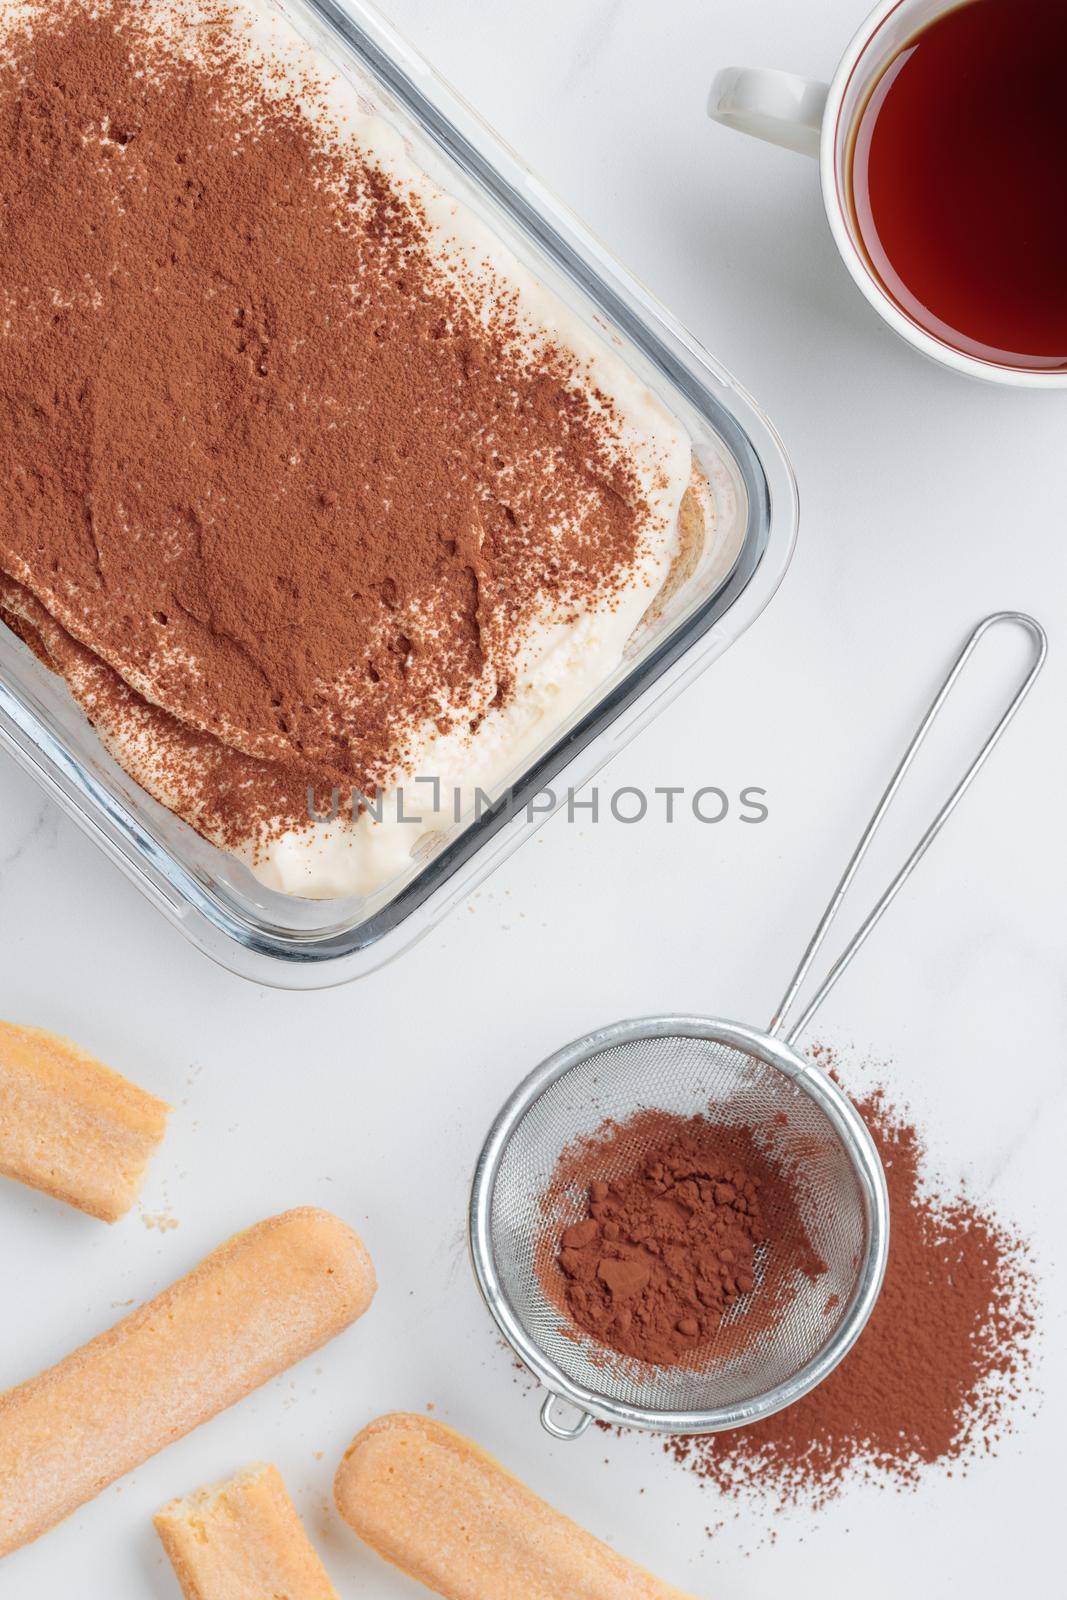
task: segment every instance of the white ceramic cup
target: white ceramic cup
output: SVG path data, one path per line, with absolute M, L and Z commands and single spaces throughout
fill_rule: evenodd
M 953 346 L 949 329 L 943 339 L 916 322 L 886 291 L 868 264 L 848 203 L 851 133 L 873 87 L 903 46 L 932 21 L 958 4 L 960 0 L 882 0 L 856 33 L 845 52 L 829 85 L 775 70 L 727 68 L 716 74 L 707 111 L 716 122 L 819 159 L 823 200 L 832 233 L 845 264 L 862 293 L 878 313 L 908 343 L 943 366 L 984 380 L 1021 387 L 1067 388 L 1067 372 L 1062 368 L 1020 367 L 975 357 Z

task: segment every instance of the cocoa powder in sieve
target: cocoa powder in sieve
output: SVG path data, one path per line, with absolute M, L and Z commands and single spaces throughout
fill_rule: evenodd
M 771 1418 L 725 1434 L 669 1439 L 666 1452 L 724 1495 L 768 1501 L 774 1509 L 792 1503 L 820 1506 L 857 1478 L 905 1489 L 919 1483 L 924 1470 L 939 1463 L 960 1466 L 996 1447 L 1029 1389 L 1029 1354 L 1035 1327 L 1036 1282 L 1026 1244 L 981 1202 L 930 1175 L 922 1136 L 912 1121 L 879 1089 L 857 1101 L 884 1163 L 890 1196 L 891 1242 L 885 1285 L 866 1329 L 845 1361 L 813 1392 Z
M 698 1365 L 741 1348 L 774 1324 L 801 1278 L 815 1279 L 827 1269 L 811 1245 L 801 1219 L 795 1185 L 747 1127 L 647 1110 L 620 1124 L 608 1123 L 592 1137 L 569 1146 L 558 1166 L 544 1204 L 551 1218 L 538 1254 L 542 1286 L 578 1330 L 623 1356 L 658 1365 Z M 573 1219 L 575 1190 L 584 1196 L 583 1214 Z M 573 1213 L 561 1231 L 559 1217 Z

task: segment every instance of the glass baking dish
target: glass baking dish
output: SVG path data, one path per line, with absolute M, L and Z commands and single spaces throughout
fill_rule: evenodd
M 110 759 L 64 684 L 0 623 L 0 741 L 184 934 L 220 964 L 252 980 L 293 989 L 326 987 L 363 975 L 404 950 L 439 920 L 551 814 L 546 789 L 561 803 L 748 627 L 775 592 L 792 555 L 799 512 L 794 477 L 778 436 L 748 395 L 683 330 L 376 12 L 357 0 L 263 0 L 355 84 L 363 110 L 376 111 L 401 132 L 414 159 L 441 187 L 470 206 L 586 323 L 611 342 L 689 429 L 697 463 L 715 491 L 716 527 L 699 564 L 633 646 L 618 672 L 508 780 L 489 808 L 416 846 L 409 870 L 370 895 L 330 900 L 301 899 L 263 888 L 242 863 L 207 842 L 153 800 Z

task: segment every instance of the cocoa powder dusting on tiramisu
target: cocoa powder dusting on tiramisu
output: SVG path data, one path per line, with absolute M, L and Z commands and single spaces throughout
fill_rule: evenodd
M 420 200 L 331 120 L 313 79 L 295 87 L 257 62 L 227 5 L 66 4 L 22 7 L 0 26 L 0 563 L 8 577 L 0 604 L 68 679 L 97 724 L 157 744 L 167 803 L 196 812 L 215 837 L 243 839 L 255 824 L 305 814 L 307 788 L 371 791 L 388 778 L 418 730 L 460 731 L 506 701 L 528 619 L 610 599 L 619 574 L 637 559 L 650 514 L 610 403 L 561 343 L 531 333 L 514 296 L 442 265 Z

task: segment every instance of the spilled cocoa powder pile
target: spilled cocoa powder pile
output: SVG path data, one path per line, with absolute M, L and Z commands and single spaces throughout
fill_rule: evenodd
M 579 362 L 542 331 L 534 340 L 506 288 L 441 265 L 422 200 L 335 125 L 324 89 L 310 76 L 294 85 L 253 54 L 224 0 L 129 5 L 123 0 L 22 5 L 0 22 L 0 554 L 4 611 L 47 660 L 65 672 L 94 721 L 155 745 L 161 797 L 225 843 L 287 806 L 306 823 L 307 789 L 374 792 L 421 728 L 459 734 L 508 698 L 526 619 L 610 597 L 651 522 L 610 401 L 593 388 Z
M 648 1110 L 621 1124 L 611 1123 L 565 1150 L 544 1203 L 551 1218 L 539 1250 L 539 1273 L 547 1294 L 578 1330 L 621 1355 L 652 1364 L 693 1366 L 737 1352 L 776 1321 L 801 1278 L 815 1279 L 827 1271 L 805 1232 L 791 1179 L 768 1157 L 749 1128 Z M 560 1230 L 558 1213 L 572 1211 L 575 1189 L 585 1197 L 584 1214 Z
M 857 1478 L 899 1488 L 915 1487 L 926 1469 L 938 1464 L 959 1470 L 978 1455 L 993 1451 L 1029 1390 L 1029 1350 L 1035 1327 L 1036 1286 L 1025 1243 L 977 1200 L 926 1178 L 923 1138 L 912 1122 L 878 1089 L 855 1102 L 872 1134 L 885 1167 L 890 1197 L 891 1243 L 885 1286 L 858 1344 L 829 1378 L 809 1395 L 765 1421 L 726 1434 L 669 1439 L 666 1452 L 724 1495 L 771 1503 L 775 1509 L 791 1504 L 822 1506 Z

